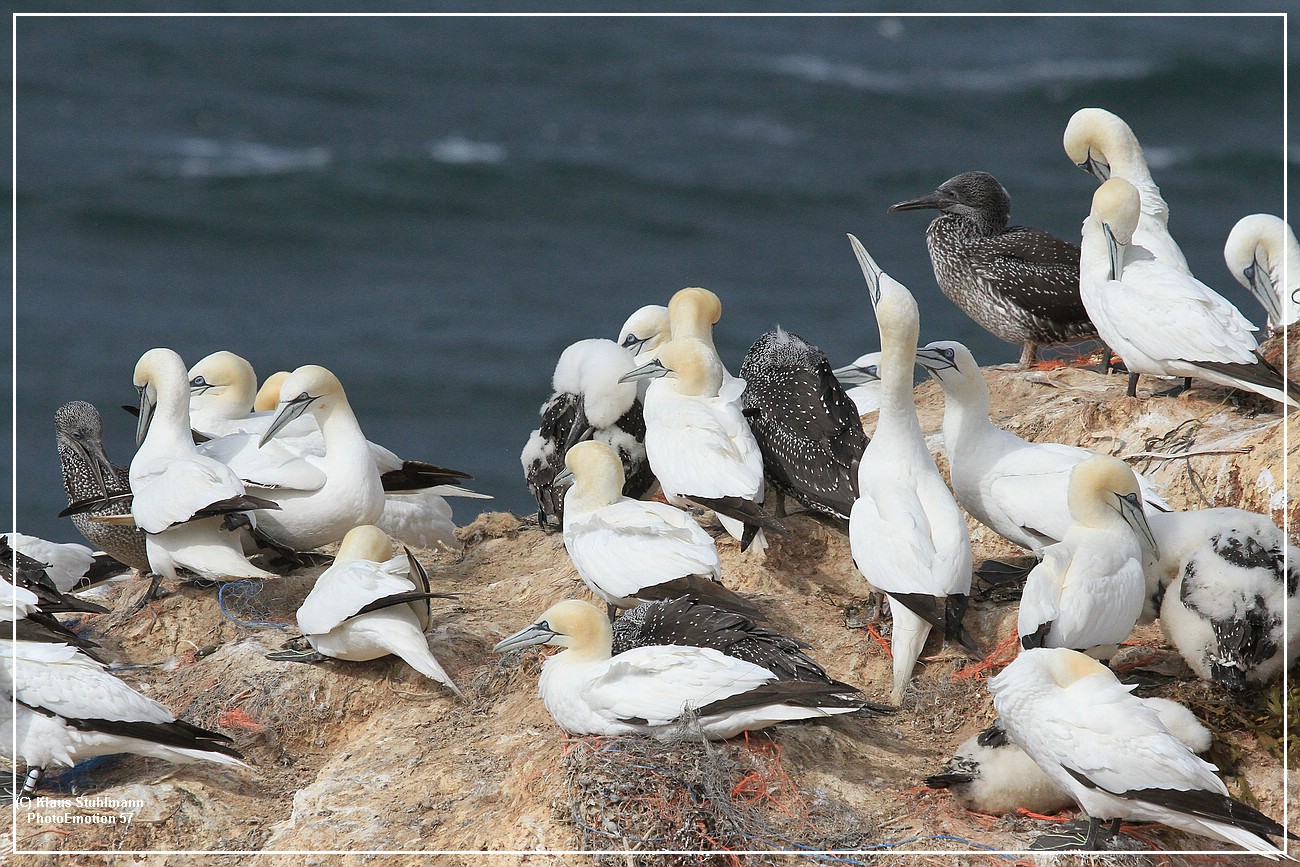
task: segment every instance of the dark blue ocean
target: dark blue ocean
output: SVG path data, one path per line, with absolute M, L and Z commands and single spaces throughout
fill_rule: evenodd
M 884 268 L 911 288 L 922 306 L 922 340 L 962 339 L 983 363 L 1012 362 L 1018 354 L 965 319 L 936 289 L 922 237 L 928 214 L 886 214 L 888 204 L 929 192 L 950 176 L 974 168 L 994 173 L 1013 196 L 1013 220 L 1077 240 L 1095 183 L 1064 156 L 1060 134 L 1076 108 L 1101 105 L 1125 117 L 1137 134 L 1172 212 L 1170 225 L 1196 273 L 1260 323 L 1263 311 L 1227 274 L 1221 248 L 1234 221 L 1250 212 L 1282 213 L 1285 170 L 1283 24 L 1279 17 L 818 17 L 452 18 L 18 18 L 17 29 L 16 519 L 20 529 L 64 542 L 80 538 L 66 518 L 52 426 L 54 408 L 71 399 L 91 400 L 105 415 L 110 457 L 127 464 L 133 451 L 132 366 L 147 348 L 170 346 L 191 363 L 219 348 L 245 355 L 261 374 L 319 362 L 339 375 L 367 435 L 399 453 L 471 472 L 490 509 L 533 510 L 518 460 L 562 348 L 581 337 L 614 337 L 627 314 L 691 284 L 711 288 L 725 303 L 716 344 L 733 372 L 754 338 L 777 323 L 819 344 L 838 366 L 877 346 L 876 327 L 845 232 L 857 234 Z M 457 521 L 469 522 L 485 501 L 457 500 Z

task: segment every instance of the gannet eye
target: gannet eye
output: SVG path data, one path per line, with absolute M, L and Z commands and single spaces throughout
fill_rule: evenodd
M 940 352 L 947 360 L 952 361 L 955 356 L 955 349 L 944 347 L 946 348 L 940 348 Z
M 864 371 L 867 375 L 878 378 L 878 365 L 873 364 L 866 367 Z
M 205 378 L 201 375 L 196 375 L 190 382 L 191 387 L 202 387 L 207 385 Z

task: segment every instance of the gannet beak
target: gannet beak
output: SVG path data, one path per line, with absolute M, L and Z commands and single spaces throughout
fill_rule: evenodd
M 877 381 L 880 379 L 876 372 L 877 368 L 874 364 L 869 368 L 861 368 L 852 364 L 832 370 L 833 375 L 842 385 L 851 386 L 864 384 Z
M 1121 280 L 1123 256 L 1122 246 L 1115 237 L 1109 225 L 1103 222 L 1102 227 L 1107 245 L 1110 267 L 1110 280 Z
M 68 437 L 69 443 L 81 456 L 91 470 L 97 490 L 102 497 L 107 497 L 107 487 L 104 479 L 114 476 L 115 472 L 100 442 L 85 443 Z
M 1158 545 L 1145 515 L 1140 494 L 1132 493 L 1124 496 L 1117 495 L 1119 502 L 1119 510 L 1124 520 L 1132 527 L 1144 549 L 1155 560 L 1159 560 L 1159 552 Z
M 670 371 L 657 358 L 652 360 L 624 374 L 618 381 L 622 383 L 627 383 L 645 379 L 651 379 L 666 376 Z
M 957 369 L 953 356 L 940 349 L 931 348 L 927 346 L 916 351 L 916 362 L 937 378 L 941 378 L 941 371 L 948 369 Z
M 848 237 L 867 284 L 869 296 L 874 308 L 879 302 L 881 296 L 880 289 L 882 271 L 855 236 L 849 233 Z
M 566 486 L 574 483 L 574 474 L 566 467 L 558 472 L 552 479 L 552 486 Z
M 957 203 L 957 199 L 945 192 L 938 190 L 928 195 L 890 205 L 888 212 L 896 212 L 912 210 L 929 209 L 943 210 Z
M 136 388 L 139 394 L 140 404 L 136 435 L 136 444 L 138 448 L 145 438 L 156 407 L 156 398 L 150 396 L 147 384 Z
M 1274 287 L 1267 268 L 1256 258 L 1242 271 L 1251 292 L 1260 302 L 1267 312 L 1270 321 L 1276 323 L 1282 322 L 1282 313 L 1279 296 Z
M 552 630 L 545 620 L 532 624 L 498 643 L 493 648 L 494 652 L 506 652 L 524 647 L 546 643 L 558 634 Z
M 589 422 L 585 410 L 585 398 L 579 397 L 576 408 L 574 419 L 563 447 L 563 453 L 567 453 L 572 446 L 587 439 L 594 433 L 594 429 Z
M 206 381 L 202 375 L 199 375 L 190 380 L 190 388 L 191 396 L 203 393 L 214 386 Z
M 1099 183 L 1106 182 L 1111 176 L 1111 170 L 1109 165 L 1103 161 L 1093 156 L 1090 148 L 1088 154 L 1084 162 L 1079 164 L 1080 167 L 1095 177 Z
M 317 397 L 304 392 L 297 397 L 282 403 L 280 410 L 258 442 L 258 448 L 263 446 L 288 424 L 302 415 Z

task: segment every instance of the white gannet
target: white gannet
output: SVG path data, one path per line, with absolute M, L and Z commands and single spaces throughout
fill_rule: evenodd
M 7 754 L 10 743 L 16 745 L 17 757 L 30 767 L 21 794 L 31 796 L 49 765 L 70 767 L 85 758 L 120 753 L 132 753 L 181 763 L 207 761 L 248 768 L 228 737 L 179 720 L 166 706 L 135 691 L 81 651 L 67 645 L 24 641 L 5 641 L 0 652 L 0 691 L 12 700 L 13 716 L 0 713 L 0 743 Z
M 1267 325 L 1272 329 L 1280 329 L 1300 319 L 1300 247 L 1289 225 L 1278 217 L 1266 214 L 1253 214 L 1242 218 L 1234 225 L 1225 244 L 1224 255 L 1226 265 L 1236 280 L 1254 295 L 1268 313 Z
M 1265 815 L 1230 797 L 1214 766 L 1199 758 L 1163 725 L 1155 711 L 1145 705 L 1102 664 L 1078 652 L 1062 648 L 1026 649 L 988 684 L 996 710 L 1008 734 L 1089 816 L 1089 832 L 1080 849 L 1096 848 L 1101 822 L 1112 819 L 1111 835 L 1118 830 L 1119 818 L 1156 822 L 1195 834 L 1213 837 L 1273 858 L 1280 853 L 1263 835 L 1283 835 L 1283 828 Z
M 270 421 L 270 415 L 257 417 L 261 422 L 249 420 L 254 413 L 257 391 L 256 374 L 251 364 L 244 358 L 232 352 L 222 350 L 209 354 L 189 369 L 190 387 L 190 412 L 191 428 L 206 437 L 212 438 L 238 432 L 251 432 L 254 424 L 259 434 Z M 303 422 L 301 433 L 308 433 L 311 429 L 309 422 Z
M 999 723 L 995 723 L 962 743 L 940 773 L 926 777 L 924 781 L 927 787 L 948 789 L 958 803 L 966 809 L 992 815 L 1013 814 L 1022 809 L 1041 814 L 1050 814 L 1068 807 L 1072 802 L 1071 796 L 1047 776 L 1034 760 L 1009 738 Z M 1156 712 L 1164 726 L 1195 753 L 1204 753 L 1212 744 L 1211 732 L 1185 706 L 1165 698 L 1151 697 L 1138 700 Z
M 834 375 L 824 352 L 803 338 L 778 327 L 759 336 L 746 355 L 740 370 L 746 385 L 742 397 L 743 411 L 762 453 L 765 474 L 777 494 L 776 517 L 785 515 L 784 498 L 789 495 L 809 510 L 846 521 L 857 494 L 857 465 L 868 440 L 858 411 Z
M 1150 604 L 1158 608 L 1160 623 L 1167 638 L 1199 676 L 1234 690 L 1275 680 L 1300 657 L 1300 551 L 1267 516 L 1233 508 L 1217 508 L 1151 516 L 1150 525 L 1160 550 L 1160 560 L 1148 568 L 1147 585 Z
M 0 535 L 0 620 L 14 624 L 11 631 L 6 629 L 2 636 L 31 641 L 66 643 L 82 649 L 95 660 L 100 660 L 94 651 L 99 645 L 60 622 L 54 615 L 58 613 L 95 614 L 108 613 L 106 608 L 68 594 L 57 587 L 47 566 L 10 547 L 10 537 L 18 534 Z
M 1140 210 L 1137 190 L 1126 180 L 1116 177 L 1103 183 L 1094 194 L 1091 213 L 1084 222 L 1081 268 L 1081 294 L 1102 339 L 1121 356 L 1130 372 L 1128 395 L 1134 396 L 1138 374 L 1202 378 L 1300 406 L 1300 387 L 1285 382 L 1283 375 L 1259 354 L 1253 326 L 1233 305 L 1198 280 L 1153 258 L 1148 250 L 1135 243 L 1133 233 Z
M 1138 483 L 1131 469 L 1118 458 L 1098 455 L 1075 465 L 1070 474 L 1067 504 L 1073 521 L 1061 541 L 1043 549 L 1041 562 L 1030 571 L 1018 610 L 1018 630 L 1022 647 L 1065 647 L 1082 651 L 1105 646 L 1107 657 L 1131 633 L 1143 609 L 1146 587 L 1143 566 L 1144 549 L 1158 555 L 1157 546 L 1145 516 Z
M 858 710 L 861 704 L 843 684 L 781 678 L 767 668 L 725 654 L 713 648 L 688 645 L 640 646 L 612 657 L 611 623 L 597 607 L 579 600 L 567 600 L 549 607 L 534 623 L 496 644 L 497 653 L 547 642 L 566 648 L 544 660 L 538 691 L 555 722 L 570 735 L 614 735 L 643 734 L 671 737 L 688 721 L 697 724 L 706 738 L 723 740 L 744 731 L 761 729 L 783 721 L 825 718 Z
M 141 396 L 137 435 L 138 449 L 130 465 L 129 480 L 133 494 L 131 514 L 135 524 L 147 533 L 146 548 L 151 569 L 157 575 L 177 580 L 177 567 L 183 567 L 209 580 L 275 577 L 245 559 L 238 534 L 226 528 L 232 515 L 244 515 L 253 522 L 253 510 L 265 516 L 278 506 L 270 499 L 249 495 L 241 479 L 225 464 L 196 450 L 189 422 L 188 381 L 183 360 L 171 349 L 155 348 L 143 353 L 136 366 L 133 380 Z
M 785 528 L 760 509 L 765 494 L 762 454 L 737 401 L 719 396 L 723 372 L 716 354 L 709 345 L 695 338 L 674 339 L 657 349 L 657 357 L 622 377 L 624 381 L 655 378 L 647 392 L 644 410 L 646 425 L 645 445 L 651 468 L 669 501 L 691 500 L 714 510 L 729 534 L 740 541 L 743 551 L 753 543 L 760 552 L 766 545 L 762 527 L 785 533 Z
M 637 366 L 632 352 L 607 339 L 587 339 L 573 343 L 561 353 L 552 378 L 553 394 L 540 408 L 541 426 L 532 432 L 519 457 L 528 483 L 538 505 L 538 523 L 545 531 L 563 526 L 564 487 L 555 485 L 555 477 L 563 471 L 565 455 L 574 444 L 587 440 L 602 441 L 616 450 L 622 462 L 625 479 L 624 494 L 636 500 L 646 493 L 655 483 L 644 447 L 645 423 L 637 383 L 621 383 L 620 378 Z
M 757 608 L 721 585 L 721 568 L 714 541 L 685 511 L 663 503 L 636 500 L 623 495 L 623 467 L 618 455 L 605 443 L 590 441 L 573 445 L 564 462 L 574 481 L 565 494 L 563 537 L 565 547 L 580 577 L 610 608 L 611 620 L 615 608 L 630 608 L 642 601 L 689 596 L 722 607 L 757 614 Z
M 618 344 L 632 353 L 639 365 L 648 361 L 656 348 L 670 339 L 670 329 L 668 308 L 662 305 L 647 305 L 638 309 L 626 320 L 621 329 L 617 340 Z
M 847 396 L 854 402 L 860 417 L 876 412 L 880 404 L 879 366 L 881 355 L 878 351 L 860 355 L 852 364 L 833 369 L 833 374 L 847 389 Z
M 1184 256 L 1168 230 L 1169 210 L 1150 174 L 1141 146 L 1127 123 L 1111 112 L 1098 108 L 1084 108 L 1075 112 L 1068 123 L 1063 138 L 1064 149 L 1071 161 L 1089 173 L 1101 184 L 1113 177 L 1122 178 L 1136 188 L 1140 198 L 1140 213 L 1134 233 L 1134 243 L 1146 249 L 1158 260 L 1178 271 L 1190 273 Z
M 967 603 L 972 574 L 972 550 L 966 522 L 937 468 L 921 433 L 913 395 L 913 375 L 920 316 L 909 291 L 879 268 L 856 238 L 849 235 L 874 307 L 881 340 L 881 404 L 876 430 L 861 459 L 858 474 L 859 497 L 852 507 L 849 524 L 850 549 L 857 568 L 875 589 L 887 594 L 893 621 L 891 648 L 893 659 L 892 704 L 899 704 L 932 625 L 942 628 L 945 639 L 957 638 L 969 651 L 980 653 L 961 625 Z
M 273 373 L 266 378 L 257 392 L 253 406 L 253 413 L 272 412 L 278 407 L 280 391 L 284 381 L 290 375 L 290 371 L 281 370 Z
M 364 663 L 393 653 L 422 674 L 445 685 L 463 701 L 465 697 L 431 652 L 425 632 L 431 619 L 430 598 L 453 598 L 446 594 L 431 593 L 427 573 L 408 550 L 393 557 L 393 543 L 386 533 L 371 524 L 352 528 L 343 539 L 332 565 L 320 575 L 296 614 L 298 625 L 314 652 L 291 651 L 268 654 L 269 659 L 314 662 L 327 657 Z
M 940 384 L 944 393 L 943 439 L 950 466 L 950 479 L 956 499 L 967 512 L 1003 537 L 1040 555 L 1044 547 L 1061 540 L 1072 521 L 1066 499 L 1072 467 L 1095 456 L 1088 449 L 1056 443 L 1033 443 L 999 427 L 990 421 L 990 391 L 978 365 L 967 347 L 954 341 L 935 341 L 917 351 L 916 359 Z M 1154 509 L 1166 510 L 1170 508 L 1141 475 L 1137 476 L 1145 502 Z
M 713 328 L 721 318 L 722 306 L 719 297 L 709 290 L 699 287 L 687 287 L 674 294 L 667 306 L 671 339 L 692 338 L 703 342 L 717 359 L 722 374 L 719 395 L 728 401 L 739 405 L 745 384 L 743 379 L 732 376 L 718 354 L 713 339 Z
M 75 543 L 58 543 L 12 531 L 8 536 L 10 547 L 43 565 L 46 574 L 61 593 L 66 593 L 87 576 L 96 562 L 95 554 L 89 547 Z

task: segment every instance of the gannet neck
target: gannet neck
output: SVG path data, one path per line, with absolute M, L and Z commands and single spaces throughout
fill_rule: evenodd
M 255 396 L 254 407 L 254 412 L 269 412 L 275 410 L 279 403 L 281 388 L 284 382 L 290 375 L 290 371 L 278 371 L 267 377 Z
M 1226 241 L 1224 251 L 1225 263 L 1235 279 L 1255 296 L 1268 313 L 1270 326 L 1277 327 L 1294 322 L 1300 314 L 1300 299 L 1295 296 L 1300 287 L 1300 247 L 1288 223 L 1270 214 L 1254 214 L 1244 217 L 1235 224 Z
M 913 390 L 916 345 L 919 334 L 919 316 L 914 299 L 904 287 L 885 273 L 880 278 L 881 297 L 875 308 L 881 339 L 881 407 L 876 435 L 892 431 L 914 432 L 919 438 L 920 428 L 916 414 Z
M 156 348 L 148 351 L 140 358 L 135 370 L 134 382 L 137 388 L 144 388 L 153 408 L 145 441 L 164 442 L 183 451 L 193 449 L 193 440 L 190 428 L 189 411 L 189 389 L 187 372 L 182 358 L 170 348 Z
M 593 440 L 576 444 L 570 448 L 565 457 L 565 465 L 574 477 L 574 486 L 566 498 L 565 517 L 589 514 L 621 499 L 625 476 L 620 457 L 610 446 L 603 442 Z
M 363 560 L 381 563 L 388 561 L 393 555 L 393 542 L 384 531 L 373 525 L 362 525 L 352 529 L 344 536 L 335 558 L 335 562 L 344 562 L 354 560 Z
M 713 327 L 720 319 L 722 309 L 720 299 L 711 291 L 698 287 L 688 287 L 677 292 L 670 301 L 668 308 L 671 338 L 675 339 L 681 337 L 698 339 L 713 348 Z
M 190 397 L 192 408 L 200 408 L 213 416 L 233 420 L 245 418 L 253 409 L 256 398 L 256 375 L 252 366 L 248 361 L 234 353 L 222 350 L 208 355 L 193 366 L 187 373 L 190 383 Z
M 668 378 L 668 385 L 680 394 L 700 398 L 717 397 L 723 380 L 721 363 L 710 343 L 690 337 L 675 338 L 660 348 L 658 355 L 660 362 L 676 375 Z

